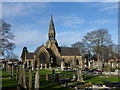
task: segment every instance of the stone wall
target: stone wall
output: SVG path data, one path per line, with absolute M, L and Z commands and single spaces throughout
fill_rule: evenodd
M 65 62 L 69 62 L 73 65 L 71 66 L 75 66 L 75 60 L 77 59 L 78 60 L 78 64 L 81 68 L 83 64 L 82 60 L 82 56 L 62 56 L 62 60 L 63 58 Z

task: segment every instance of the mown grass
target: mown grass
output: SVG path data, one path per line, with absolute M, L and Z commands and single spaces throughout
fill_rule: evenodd
M 57 84 L 54 82 L 46 81 L 46 74 L 52 74 L 52 71 L 43 69 L 44 70 L 40 70 L 40 89 L 43 90 L 48 90 L 46 89 L 53 90 L 53 89 L 56 90 L 56 89 L 59 90 L 72 90 L 70 88 L 66 88 L 62 86 Z M 5 71 L 1 71 L 0 72 L 2 72 L 2 79 L 1 77 L 0 81 L 2 81 L 2 86 L 0 86 L 0 87 L 5 88 L 6 87 L 10 87 L 19 86 L 18 81 L 16 81 L 16 75 L 15 77 L 16 74 L 14 70 L 14 76 L 11 78 L 10 79 L 11 74 Z M 28 75 L 29 71 L 28 73 L 29 70 L 26 70 L 26 83 L 28 87 L 29 77 L 29 73 Z M 36 71 L 32 72 L 32 77 L 33 77 L 32 79 L 33 83 L 32 81 L 33 85 L 33 89 L 34 87 L 35 75 Z M 58 71 L 55 71 L 56 74 Z
M 70 88 L 66 88 L 62 86 L 57 84 L 54 82 L 46 81 L 46 74 L 52 74 L 52 71 L 44 69 L 43 69 L 41 70 L 40 71 L 40 89 L 45 90 L 47 90 L 49 87 L 49 90 L 54 90 L 52 89 L 56 90 L 54 89 L 61 90 L 59 89 L 64 90 L 70 90 Z M 119 82 L 118 79 L 118 77 L 110 76 L 112 77 L 98 77 L 101 76 L 107 76 L 105 75 L 83 75 L 83 79 L 85 82 L 89 82 L 94 83 L 103 84 L 103 81 L 118 82 Z M 2 79 L 0 79 L 0 83 L 2 80 L 2 87 L 8 87 L 12 86 L 11 87 L 15 86 L 19 86 L 18 81 L 16 81 L 16 71 L 14 71 L 14 77 L 10 78 L 11 74 L 6 72 L 6 71 L 0 71 L 0 73 L 2 72 Z M 75 72 L 71 72 L 59 71 L 55 71 L 55 73 L 61 73 L 60 76 L 60 78 L 72 78 L 74 73 L 75 75 L 76 73 L 76 79 L 77 77 L 77 73 Z M 29 77 L 29 71 L 27 68 L 26 73 L 26 79 L 27 85 L 28 87 Z M 32 80 L 33 86 L 34 88 L 35 75 L 36 71 L 35 71 L 33 72 L 32 73 L 32 78 L 33 76 Z M 77 81 L 69 81 L 71 82 L 67 82 L 70 83 L 80 83 Z M 51 75 L 51 77 L 54 77 L 54 75 Z
M 120 82 L 119 79 L 120 77 L 116 77 L 118 76 L 114 77 L 114 76 L 109 77 L 105 77 L 93 76 L 95 77 L 88 76 L 91 78 L 85 80 L 88 82 L 94 83 L 103 84 L 103 80 L 104 81 L 116 82 Z

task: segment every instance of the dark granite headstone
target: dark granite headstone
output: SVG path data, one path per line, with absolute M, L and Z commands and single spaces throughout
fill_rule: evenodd
M 53 68 L 52 70 L 52 75 L 54 75 L 55 74 L 55 70 Z
M 60 83 L 59 80 L 59 74 L 55 74 L 55 81 L 59 84 Z

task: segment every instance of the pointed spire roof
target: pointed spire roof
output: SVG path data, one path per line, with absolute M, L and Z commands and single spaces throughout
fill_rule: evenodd
M 49 27 L 49 33 L 51 33 L 55 34 L 54 22 L 53 21 L 53 16 L 51 14 L 51 17 Z

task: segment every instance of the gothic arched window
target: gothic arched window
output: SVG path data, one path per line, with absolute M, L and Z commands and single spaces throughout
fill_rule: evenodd
M 45 53 L 41 53 L 39 57 L 40 61 L 40 63 L 46 63 L 46 57 Z

